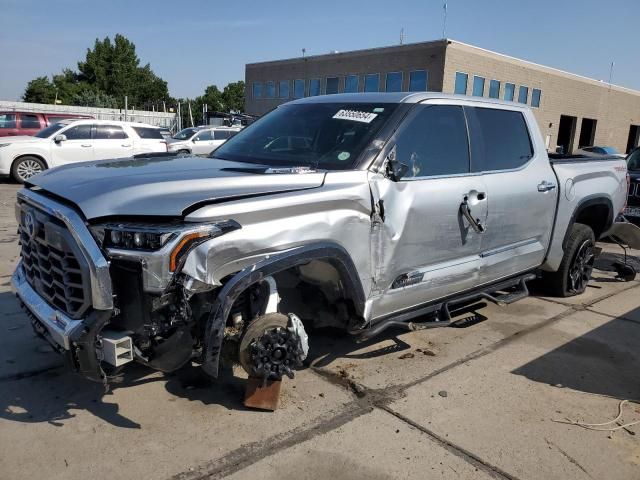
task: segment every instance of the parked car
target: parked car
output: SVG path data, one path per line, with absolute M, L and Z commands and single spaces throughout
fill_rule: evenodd
M 243 127 L 225 127 L 219 126 L 217 127 L 195 127 L 184 129 L 179 132 L 173 138 L 168 141 L 168 151 L 180 154 L 208 155 L 214 150 L 240 131 Z
M 159 128 L 141 123 L 99 120 L 65 120 L 52 124 L 38 132 L 35 136 L 19 136 L 8 138 L 0 144 L 0 175 L 11 175 L 15 181 L 22 183 L 44 170 L 66 164 L 83 161 L 129 157 L 136 154 L 167 151 L 167 144 Z
M 590 156 L 599 156 L 603 155 L 610 156 L 616 156 L 624 159 L 625 155 L 620 153 L 616 148 L 607 146 L 585 146 L 578 149 L 575 154 L 579 155 Z
M 103 162 L 69 165 L 35 176 L 17 195 L 21 259 L 12 278 L 13 288 L 33 319 L 34 330 L 68 358 L 85 377 L 106 383 L 132 360 L 167 373 L 194 361 L 215 377 L 221 362 L 238 361 L 251 377 L 267 382 L 292 374 L 306 356 L 309 327 L 333 326 L 366 340 L 392 326 L 409 330 L 450 325 L 454 308 L 479 298 L 507 304 L 527 296 L 526 282 L 540 275 L 549 292 L 563 298 L 585 292 L 597 252 L 595 241 L 606 234 L 625 205 L 627 189 L 625 160 L 614 158 L 550 161 L 533 112 L 524 105 L 489 99 L 426 93 L 343 94 L 299 99 L 277 107 L 218 148 L 209 158 L 175 157 L 132 163 Z
M 624 215 L 631 221 L 635 223 L 640 223 L 640 148 L 637 148 L 628 155 L 627 160 L 627 166 L 629 174 L 629 190 L 627 206 L 624 211 Z
M 94 118 L 88 115 L 80 115 L 60 113 L 12 112 L 0 112 L 0 137 L 9 136 L 33 135 L 42 129 L 54 123 L 70 119 L 89 119 Z

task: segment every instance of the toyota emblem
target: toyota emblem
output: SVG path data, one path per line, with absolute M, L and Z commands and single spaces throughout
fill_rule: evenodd
M 33 213 L 29 212 L 26 212 L 24 216 L 24 227 L 29 237 L 33 237 L 35 232 L 35 219 Z

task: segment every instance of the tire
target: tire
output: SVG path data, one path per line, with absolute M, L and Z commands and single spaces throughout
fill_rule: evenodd
M 558 271 L 544 274 L 543 279 L 545 290 L 553 296 L 562 297 L 568 297 L 578 295 L 584 292 L 590 279 L 595 259 L 595 238 L 593 230 L 584 224 L 574 223 L 571 228 L 564 255 Z
M 47 169 L 46 164 L 39 158 L 32 156 L 23 156 L 14 161 L 11 168 L 11 177 L 17 182 L 21 184 L 25 182 L 29 178 Z
M 187 156 L 191 154 L 191 152 L 187 150 L 180 150 L 176 152 L 177 156 Z

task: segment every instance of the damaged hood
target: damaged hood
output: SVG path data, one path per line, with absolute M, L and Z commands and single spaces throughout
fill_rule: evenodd
M 267 167 L 251 164 L 233 162 L 212 158 L 190 157 L 156 157 L 149 158 L 100 161 L 71 164 L 46 171 L 30 179 L 27 184 L 38 187 L 75 204 L 89 220 L 109 216 L 182 216 L 185 210 L 196 205 L 231 200 L 240 197 L 264 195 L 320 187 L 323 183 L 325 174 L 320 172 L 304 173 L 267 173 Z

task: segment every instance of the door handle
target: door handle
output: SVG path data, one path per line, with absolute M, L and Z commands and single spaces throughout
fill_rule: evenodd
M 129 147 L 132 145 L 130 144 L 121 144 L 122 147 Z
M 486 231 L 486 227 L 482 223 L 480 219 L 475 219 L 472 214 L 468 201 L 468 197 L 465 197 L 463 201 L 460 206 L 460 211 L 476 233 L 481 234 Z M 483 200 L 487 197 L 485 194 Z
M 81 147 L 88 148 L 88 147 L 92 147 L 92 145 L 90 144 L 81 144 Z
M 547 192 L 552 190 L 556 188 L 555 184 L 545 180 L 538 184 L 537 188 L 538 192 Z

